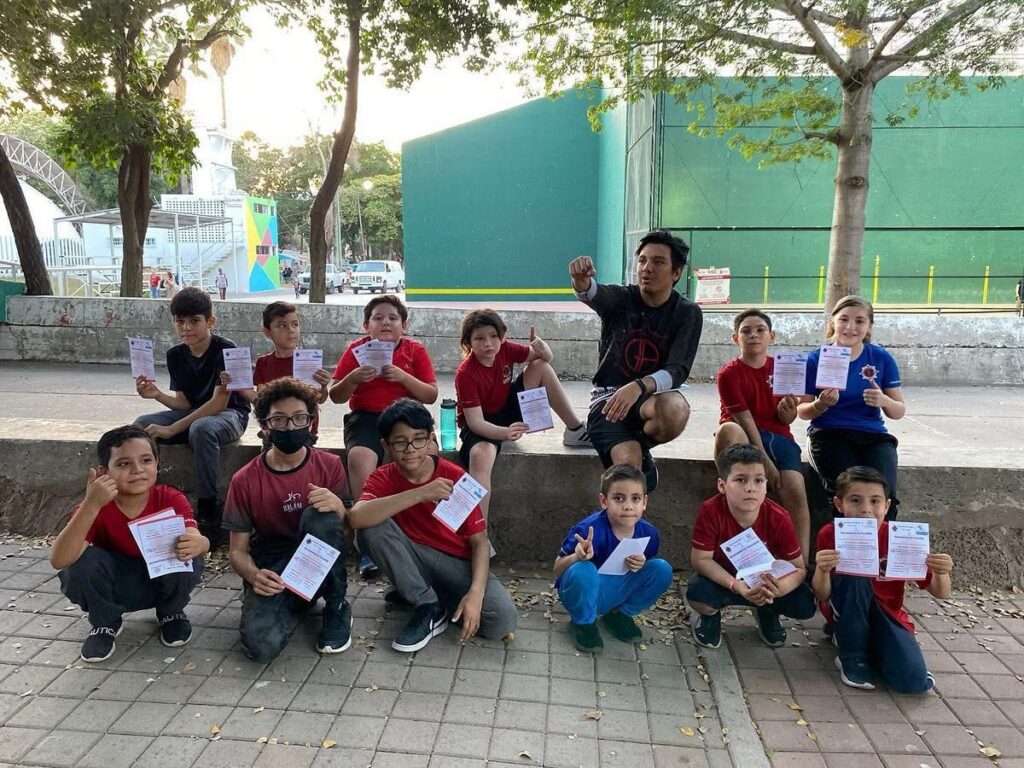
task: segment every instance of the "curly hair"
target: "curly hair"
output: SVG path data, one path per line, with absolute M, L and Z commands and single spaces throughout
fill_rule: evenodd
M 318 399 L 316 391 L 310 386 L 292 377 L 285 377 L 277 380 L 260 389 L 253 403 L 254 414 L 260 423 L 265 422 L 273 405 L 284 399 L 295 398 L 305 403 L 311 416 L 316 415 L 318 408 Z

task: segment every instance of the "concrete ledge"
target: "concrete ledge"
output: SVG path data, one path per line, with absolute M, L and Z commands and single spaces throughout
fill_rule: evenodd
M 156 339 L 158 362 L 163 360 L 163 352 L 177 341 L 172 330 L 165 300 L 105 298 L 85 299 L 14 296 L 7 301 L 7 325 L 0 325 L 0 360 L 49 361 L 68 363 L 127 363 L 127 335 L 140 335 Z M 874 340 L 892 350 L 901 367 L 905 385 L 1020 385 L 1024 378 L 1024 325 L 1018 318 L 963 315 L 878 314 Z M 524 338 L 531 324 L 552 345 L 557 372 L 567 379 L 588 380 L 596 367 L 600 325 L 596 315 L 577 304 L 584 311 L 503 311 L 512 338 Z M 362 307 L 303 304 L 300 309 L 306 346 L 324 349 L 325 361 L 336 361 L 348 343 L 362 334 Z M 409 335 L 425 343 L 439 372 L 453 372 L 460 359 L 457 333 L 464 310 L 411 307 Z M 217 302 L 218 331 L 257 354 L 271 349 L 261 331 L 262 303 Z M 733 356 L 731 311 L 705 311 L 704 333 L 692 376 L 709 378 Z M 819 346 L 824 324 L 820 313 L 773 312 L 779 348 L 810 349 Z

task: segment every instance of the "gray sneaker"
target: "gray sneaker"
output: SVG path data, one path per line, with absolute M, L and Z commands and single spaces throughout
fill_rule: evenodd
M 588 434 L 586 424 L 583 423 L 575 429 L 565 428 L 562 441 L 564 446 L 575 448 L 591 448 L 592 444 Z

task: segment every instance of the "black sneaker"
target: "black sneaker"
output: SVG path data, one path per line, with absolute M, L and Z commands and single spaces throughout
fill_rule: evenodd
M 343 652 L 351 646 L 351 627 L 353 622 L 350 604 L 343 600 L 339 605 L 332 607 L 325 606 L 322 619 L 322 628 L 319 634 L 316 646 L 317 651 L 322 654 L 330 654 Z
M 412 617 L 394 640 L 392 644 L 393 649 L 402 652 L 414 652 L 426 646 L 434 636 L 442 634 L 448 626 L 448 619 L 446 611 L 439 601 L 433 603 L 417 606 Z
M 582 652 L 599 653 L 603 650 L 604 644 L 600 632 L 596 623 L 584 624 L 577 624 L 570 622 L 568 630 L 576 648 Z
M 405 599 L 397 588 L 392 587 L 385 593 L 384 598 L 385 604 L 393 608 L 406 609 L 413 607 L 411 603 Z
M 163 616 L 157 616 L 160 627 L 160 640 L 163 645 L 169 647 L 175 647 L 187 644 L 192 638 L 192 627 L 190 621 L 184 613 L 179 613 Z
M 653 457 L 648 449 L 644 448 L 642 455 L 642 461 L 641 470 L 645 475 L 648 494 L 652 494 L 657 487 L 659 482 L 659 472 Z
M 699 645 L 709 648 L 718 648 L 721 644 L 721 613 L 717 612 L 711 615 L 704 615 L 694 611 L 695 616 L 693 630 L 694 639 Z
M 363 554 L 361 556 L 358 567 L 358 571 L 361 578 L 365 580 L 370 580 L 376 578 L 380 575 L 380 570 L 369 554 Z
M 765 644 L 771 647 L 782 647 L 785 643 L 786 637 L 786 633 L 780 622 L 778 614 L 774 611 L 768 610 L 762 607 L 755 608 L 755 613 L 758 635 Z
M 115 639 L 123 629 L 123 621 L 119 618 L 114 626 L 97 626 L 92 628 L 83 644 L 80 655 L 81 659 L 86 662 L 93 663 L 104 661 L 112 656 L 116 646 Z
M 873 676 L 869 666 L 865 663 L 856 664 L 854 663 L 843 664 L 839 656 L 835 656 L 835 665 L 839 671 L 842 682 L 849 687 L 866 690 L 873 690 L 875 687 L 872 680 Z
M 619 641 L 627 643 L 638 643 L 642 638 L 642 633 L 632 617 L 626 615 L 617 610 L 613 610 L 606 614 L 602 618 L 602 622 L 607 630 Z

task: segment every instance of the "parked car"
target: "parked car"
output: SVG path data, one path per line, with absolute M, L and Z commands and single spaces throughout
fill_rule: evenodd
M 350 278 L 346 272 L 338 270 L 332 265 L 328 265 L 326 269 L 326 292 L 336 291 L 338 293 L 342 293 Z M 306 294 L 309 290 L 311 275 L 308 270 L 300 275 L 300 284 L 299 289 L 301 294 Z
M 353 293 L 357 294 L 362 290 L 385 293 L 392 290 L 405 291 L 405 271 L 399 262 L 387 260 L 369 260 L 354 264 L 351 285 Z

